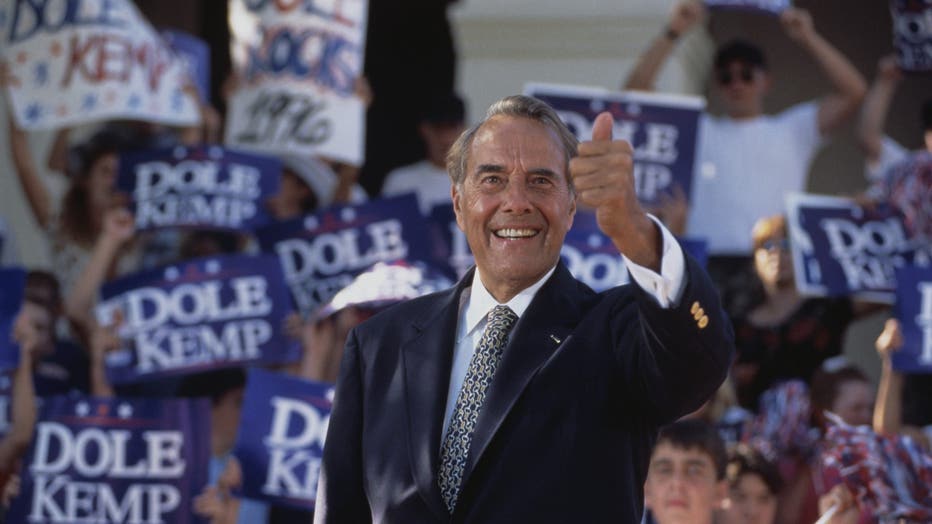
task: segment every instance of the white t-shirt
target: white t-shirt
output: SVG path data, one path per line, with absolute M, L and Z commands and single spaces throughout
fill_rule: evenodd
M 382 188 L 382 196 L 387 197 L 413 192 L 417 195 L 422 213 L 427 215 L 434 206 L 451 203 L 451 180 L 445 169 L 439 168 L 426 159 L 415 163 L 397 168 L 387 175 Z
M 764 115 L 747 121 L 706 115 L 701 117 L 697 168 L 693 183 L 692 200 L 688 221 L 688 236 L 706 238 L 710 255 L 749 255 L 752 249 L 751 232 L 754 223 L 760 218 L 785 212 L 784 198 L 787 193 L 804 191 L 810 162 L 823 141 L 818 129 L 818 103 L 808 102 L 791 107 L 776 115 Z
M 877 182 L 881 180 L 890 167 L 907 159 L 911 152 L 887 135 L 882 136 L 880 155 L 875 162 L 866 162 L 865 166 L 866 178 L 871 182 Z

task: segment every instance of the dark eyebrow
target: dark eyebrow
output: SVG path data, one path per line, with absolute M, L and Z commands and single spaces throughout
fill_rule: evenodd
M 475 168 L 475 175 L 480 175 L 486 173 L 501 173 L 505 172 L 504 166 L 495 164 L 481 164 Z
M 534 168 L 528 171 L 531 174 L 543 176 L 556 180 L 560 178 L 555 172 L 547 168 Z

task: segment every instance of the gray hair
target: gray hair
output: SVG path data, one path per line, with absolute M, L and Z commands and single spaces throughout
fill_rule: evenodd
M 540 100 L 532 97 L 521 95 L 512 95 L 504 98 L 494 103 L 488 110 L 485 118 L 462 133 L 450 149 L 447 155 L 447 171 L 455 185 L 461 186 L 465 178 L 467 162 L 471 145 L 479 129 L 492 118 L 500 115 L 527 118 L 537 122 L 554 131 L 561 141 L 566 160 L 565 170 L 567 182 L 572 191 L 573 187 L 568 171 L 569 160 L 577 155 L 578 140 L 560 118 L 552 107 Z

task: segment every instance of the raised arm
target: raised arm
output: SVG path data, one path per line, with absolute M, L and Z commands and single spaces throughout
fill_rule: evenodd
M 825 135 L 837 130 L 857 110 L 867 91 L 866 82 L 863 77 L 845 56 L 815 30 L 812 18 L 808 11 L 797 8 L 790 8 L 781 13 L 781 21 L 788 36 L 799 44 L 813 57 L 833 86 L 833 92 L 820 101 L 818 115 L 818 125 L 820 134 Z
M 9 115 L 9 132 L 10 148 L 13 158 L 14 167 L 36 222 L 43 228 L 47 227 L 51 219 L 52 207 L 50 194 L 44 182 L 40 179 L 36 165 L 31 153 L 26 133 L 15 122 L 14 117 Z
M 891 317 L 886 322 L 883 330 L 875 342 L 875 346 L 882 361 L 882 369 L 873 414 L 873 428 L 876 433 L 892 435 L 900 432 L 902 417 L 902 400 L 903 376 L 892 367 L 892 355 L 903 343 L 902 335 L 898 321 Z
M 17 459 L 25 452 L 31 441 L 37 419 L 34 384 L 32 375 L 34 354 L 39 344 L 39 333 L 32 323 L 32 319 L 26 310 L 18 315 L 14 325 L 14 337 L 20 346 L 20 363 L 14 374 L 12 391 L 11 428 L 9 433 L 0 440 L 0 472 L 11 472 Z
M 99 288 L 105 281 L 123 246 L 132 239 L 135 230 L 133 217 L 127 209 L 117 208 L 107 212 L 104 218 L 104 226 L 94 245 L 91 256 L 71 290 L 65 298 L 65 311 L 67 316 L 88 334 L 94 325 L 93 308 Z
M 890 104 L 902 75 L 897 65 L 894 55 L 887 55 L 878 62 L 877 74 L 863 103 L 857 128 L 857 135 L 860 146 L 864 152 L 868 162 L 872 164 L 877 162 L 880 158 L 882 147 L 883 129 Z
M 702 3 L 697 0 L 681 0 L 674 7 L 670 14 L 668 22 L 663 32 L 655 37 L 648 48 L 639 58 L 623 85 L 621 89 L 652 91 L 655 87 L 654 83 L 662 67 L 674 49 L 678 39 L 693 27 L 704 17 L 705 9 Z

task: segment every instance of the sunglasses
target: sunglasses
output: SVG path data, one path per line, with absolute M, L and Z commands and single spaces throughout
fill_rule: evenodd
M 736 76 L 730 69 L 722 69 L 717 72 L 717 79 L 719 84 L 725 86 L 729 85 L 734 81 L 740 79 L 743 83 L 748 84 L 754 80 L 754 74 L 755 72 L 753 68 L 748 66 L 741 66 Z
M 763 249 L 767 251 L 774 251 L 778 250 L 783 251 L 790 251 L 790 244 L 788 238 L 775 238 L 773 239 L 768 239 L 764 241 L 760 244 L 759 249 Z

